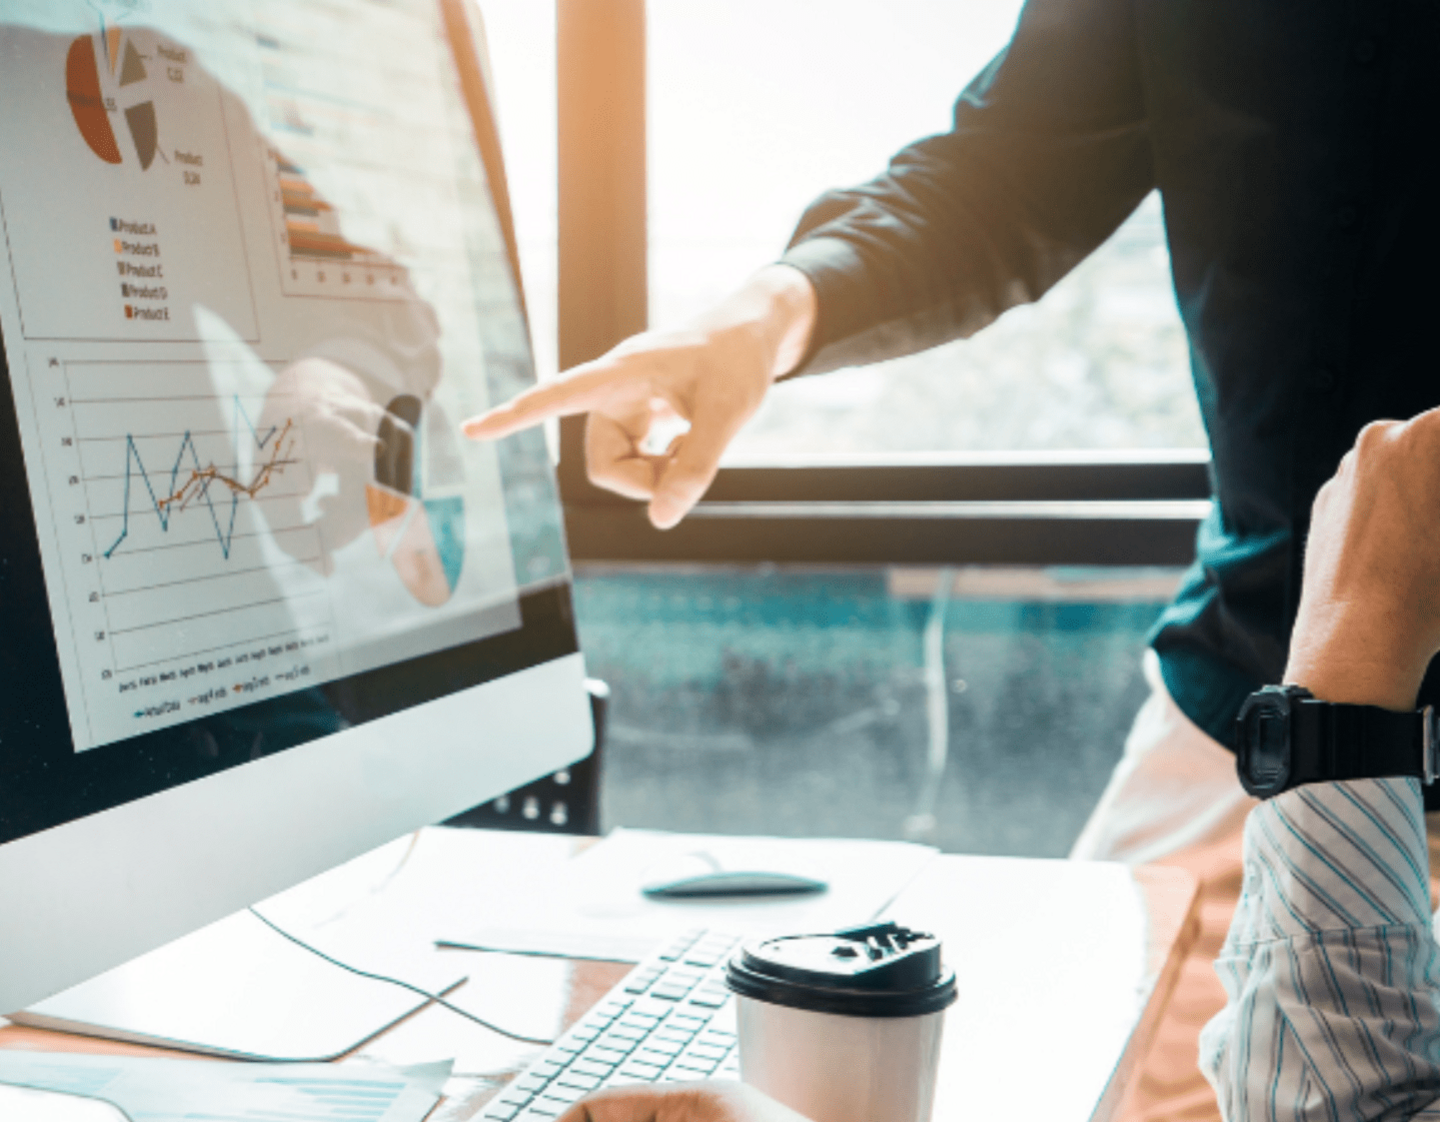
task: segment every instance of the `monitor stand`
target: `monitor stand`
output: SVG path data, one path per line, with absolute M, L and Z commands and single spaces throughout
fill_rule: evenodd
M 324 1062 L 349 1052 L 424 1005 L 427 1000 L 397 986 L 357 976 L 288 941 L 250 913 L 242 911 L 7 1018 L 17 1024 L 237 1059 Z M 457 966 L 408 955 L 409 961 L 386 965 L 385 972 L 435 994 L 445 994 L 466 980 Z M 354 965 L 379 970 L 369 962 Z

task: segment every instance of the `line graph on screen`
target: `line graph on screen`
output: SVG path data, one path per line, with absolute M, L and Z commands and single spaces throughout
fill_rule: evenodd
M 321 595 L 305 571 L 320 569 L 322 548 L 316 527 L 302 513 L 302 501 L 312 491 L 313 475 L 305 453 L 303 433 L 282 395 L 216 390 L 212 365 L 176 362 L 147 364 L 73 364 L 68 367 L 69 400 L 88 522 L 95 545 L 95 561 L 116 669 L 138 668 L 253 641 L 273 641 L 303 628 L 303 600 Z
M 239 449 L 242 421 L 257 450 L 270 453 L 246 483 L 212 461 L 202 464 L 193 432 L 185 431 L 160 496 L 145 464 L 133 433 L 126 433 L 126 460 L 120 534 L 102 556 L 109 560 L 129 536 L 132 493 L 137 478 L 143 486 L 162 531 L 168 533 L 172 517 L 193 505 L 203 505 L 209 514 L 223 558 L 229 559 L 237 514 L 242 498 L 254 499 L 271 485 L 278 473 L 299 462 L 285 454 L 293 449 L 293 418 L 286 418 L 282 425 L 271 425 L 262 437 L 237 394 L 233 399 L 232 448 Z M 216 489 L 228 494 L 228 517 L 217 511 L 214 493 Z M 190 467 L 184 466 L 188 455 Z

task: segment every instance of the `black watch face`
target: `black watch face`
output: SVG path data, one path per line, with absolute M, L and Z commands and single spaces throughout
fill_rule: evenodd
M 1288 780 L 1290 771 L 1290 706 L 1288 697 L 1277 693 L 1273 695 L 1257 694 L 1248 699 L 1240 714 L 1240 742 L 1238 747 L 1241 776 L 1249 793 L 1261 796 L 1283 790 Z

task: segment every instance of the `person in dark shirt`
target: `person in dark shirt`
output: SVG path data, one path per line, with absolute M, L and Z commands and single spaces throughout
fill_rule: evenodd
M 1194 380 L 1212 451 L 1213 508 L 1197 534 L 1196 559 L 1150 636 L 1153 695 L 1141 713 L 1115 776 L 1076 846 L 1076 856 L 1183 863 L 1200 873 L 1207 894 L 1202 956 L 1217 949 L 1238 891 L 1240 829 L 1251 804 L 1234 779 L 1229 730 L 1246 695 L 1282 672 L 1299 592 L 1302 552 L 1312 500 L 1368 420 L 1415 415 L 1440 401 L 1440 382 L 1428 370 L 1440 235 L 1428 193 L 1437 156 L 1427 125 L 1440 94 L 1440 5 L 1411 0 L 1028 0 L 1011 43 L 959 96 L 952 130 L 906 147 L 873 182 L 825 195 L 808 209 L 786 254 L 713 310 L 681 330 L 649 332 L 466 425 L 470 436 L 493 439 L 559 414 L 588 413 L 587 468 L 594 482 L 646 502 L 657 527 L 673 526 L 705 492 L 723 450 L 777 379 L 906 353 L 978 331 L 1011 306 L 1036 299 L 1106 239 L 1153 189 L 1163 202 L 1176 294 L 1191 346 Z M 1193 963 L 1130 1111 L 1131 1117 L 1214 1117 L 1215 1103 L 1196 1066 L 1195 1035 L 1224 998 L 1206 963 Z M 660 456 L 641 447 L 652 426 L 680 416 L 692 427 Z

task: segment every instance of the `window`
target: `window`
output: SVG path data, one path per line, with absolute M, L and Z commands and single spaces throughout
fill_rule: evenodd
M 557 201 L 555 5 L 535 0 L 479 0 L 490 55 L 500 133 L 537 370 L 542 378 L 556 373 L 556 225 Z
M 1007 43 L 1018 15 L 1020 0 L 901 0 L 652 0 L 647 4 L 650 311 L 654 324 L 678 324 L 720 298 L 782 250 L 804 207 L 825 189 L 864 181 L 883 169 L 889 156 L 909 141 L 949 128 L 951 106 L 963 86 Z M 974 338 L 877 366 L 782 384 L 731 449 L 731 462 L 817 454 L 1079 449 L 1204 448 L 1205 442 L 1188 370 L 1188 351 L 1174 301 L 1158 197 L 1152 195 L 1111 240 L 1035 306 L 1016 308 Z

